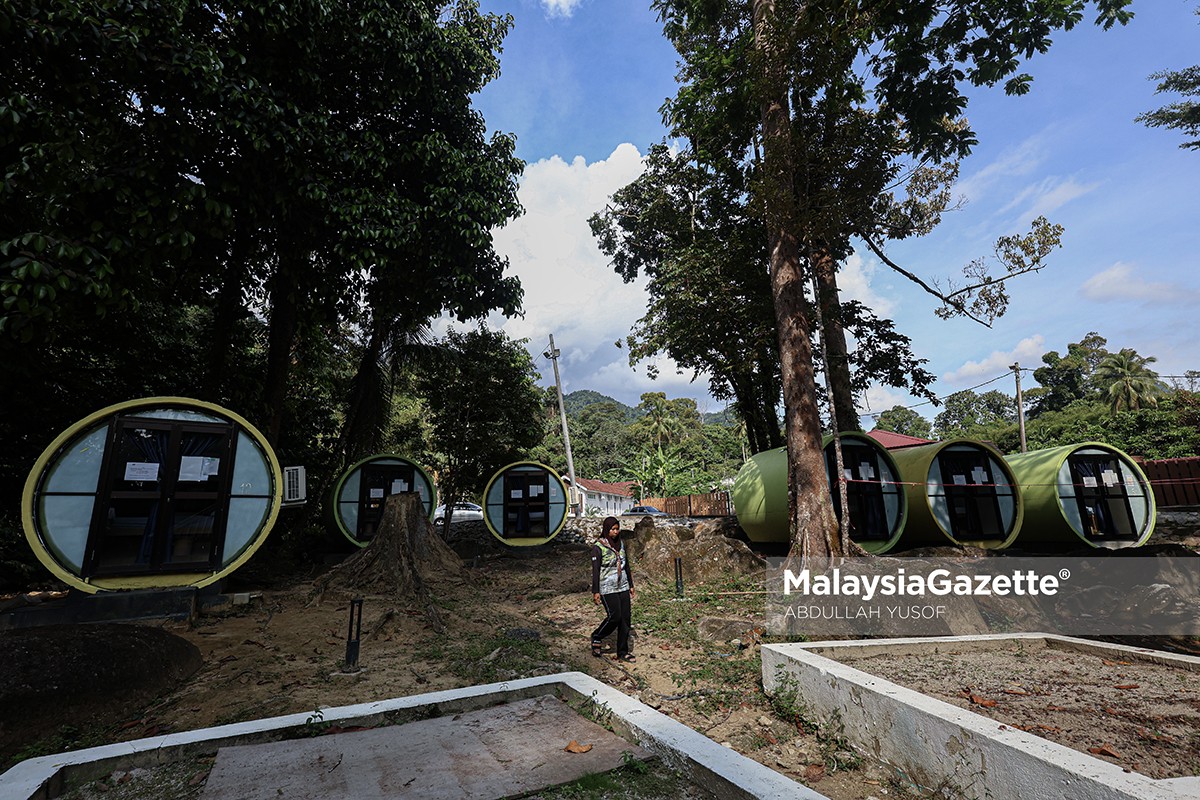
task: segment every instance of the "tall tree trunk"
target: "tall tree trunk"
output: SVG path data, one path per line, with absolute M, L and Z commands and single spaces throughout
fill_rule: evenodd
M 807 304 L 804 294 L 805 281 L 797 238 L 791 132 L 785 62 L 779 50 L 778 14 L 774 0 L 752 0 L 755 46 L 762 67 L 763 169 L 763 192 L 770 259 L 770 273 L 780 350 L 789 470 L 789 496 L 791 555 L 802 560 L 844 553 L 828 492 L 815 385 Z
M 298 286 L 297 278 L 304 267 L 305 254 L 288 251 L 280 253 L 276 271 L 272 279 L 270 293 L 270 317 L 266 373 L 262 398 L 267 424 L 265 434 L 271 445 L 277 445 L 282 424 L 294 349 L 299 329 Z
M 775 377 L 774 365 L 778 355 L 776 342 L 760 360 L 758 390 L 765 428 L 765 441 L 762 449 L 771 449 L 784 446 L 785 442 L 777 411 L 779 400 L 781 396 L 780 386 Z
M 378 448 L 380 437 L 390 405 L 389 398 L 385 397 L 384 377 L 385 367 L 381 362 L 383 349 L 384 325 L 377 320 L 373 320 L 370 334 L 351 385 L 351 390 L 339 443 L 346 465 L 373 452 Z
M 222 276 L 209 342 L 207 373 L 204 382 L 205 399 L 221 402 L 227 399 L 225 395 L 226 377 L 228 371 L 233 339 L 233 329 L 243 310 L 242 298 L 249 256 L 248 236 L 237 234 L 234 238 Z
M 836 279 L 836 263 L 825 244 L 821 243 L 809 249 L 809 262 L 815 273 L 822 320 L 822 336 L 825 346 L 827 358 L 826 368 L 829 374 L 834 401 L 834 413 L 837 431 L 858 431 L 862 430 L 854 400 L 845 331 L 842 322 L 841 307 Z

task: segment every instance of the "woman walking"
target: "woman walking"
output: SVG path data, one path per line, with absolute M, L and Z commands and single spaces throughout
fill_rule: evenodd
M 617 634 L 617 660 L 631 662 L 636 661 L 629 648 L 629 637 L 631 626 L 631 601 L 635 595 L 629 563 L 620 535 L 619 521 L 610 515 L 603 520 L 601 536 L 592 549 L 592 589 L 594 604 L 603 605 L 606 612 L 606 618 L 591 636 L 591 650 L 593 656 L 600 656 L 602 640 L 616 630 Z

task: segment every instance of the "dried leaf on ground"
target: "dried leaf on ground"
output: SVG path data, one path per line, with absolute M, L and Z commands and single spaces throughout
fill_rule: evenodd
M 971 694 L 969 697 L 971 703 L 982 707 L 989 708 L 995 707 L 998 705 L 998 701 Z
M 825 775 L 825 767 L 822 765 L 809 765 L 805 767 L 804 778 L 806 781 L 815 783 L 821 780 Z
M 581 744 L 575 740 L 571 740 L 564 749 L 567 752 L 579 754 L 589 752 L 594 746 L 590 744 Z
M 1124 690 L 1129 690 L 1141 688 L 1139 684 L 1121 684 L 1119 685 L 1115 685 L 1114 688 Z
M 1106 744 L 1100 746 L 1088 748 L 1088 752 L 1098 755 L 1103 755 L 1118 759 L 1122 757 L 1108 745 Z

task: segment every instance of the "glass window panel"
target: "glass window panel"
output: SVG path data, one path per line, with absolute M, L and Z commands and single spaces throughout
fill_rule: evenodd
M 107 423 L 93 429 L 74 442 L 69 449 L 62 452 L 49 471 L 43 488 L 44 492 L 96 492 L 108 431 Z
M 163 563 L 172 564 L 208 563 L 219 519 L 220 503 L 206 500 L 177 500 L 173 505 L 173 511 L 166 534 L 166 542 Z
M 230 499 L 222 563 L 227 564 L 235 560 L 259 533 L 268 515 L 270 502 L 267 498 L 237 497 Z
M 233 458 L 233 476 L 231 494 L 235 496 L 255 495 L 266 496 L 273 495 L 274 491 L 271 473 L 268 466 L 268 459 L 253 438 L 245 432 L 239 432 Z
M 230 420 L 218 416 L 189 409 L 162 408 L 135 411 L 131 416 L 141 418 L 180 421 L 190 421 L 229 424 Z
M 157 499 L 146 498 L 142 499 L 115 499 L 111 501 L 101 535 L 96 544 L 95 569 L 98 573 L 118 571 L 131 567 L 144 568 L 150 566 L 153 555 L 154 535 L 161 506 Z
M 42 496 L 40 505 L 41 529 L 47 539 L 46 543 L 62 563 L 78 571 L 82 565 L 95 502 L 95 496 L 51 496 Z

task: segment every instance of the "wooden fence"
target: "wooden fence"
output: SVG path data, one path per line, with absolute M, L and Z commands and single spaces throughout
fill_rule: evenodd
M 1186 506 L 1200 506 L 1200 457 L 1138 461 L 1150 481 L 1156 502 L 1159 507 Z
M 701 494 L 664 498 L 643 498 L 640 504 L 656 507 L 673 516 L 688 517 L 713 517 L 730 516 L 734 514 L 729 492 L 724 491 L 707 494 Z

